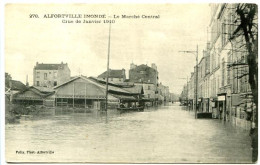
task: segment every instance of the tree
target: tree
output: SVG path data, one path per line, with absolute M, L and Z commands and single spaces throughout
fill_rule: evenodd
M 248 53 L 246 57 L 249 71 L 249 82 L 253 97 L 253 101 L 256 106 L 256 114 L 254 119 L 255 123 L 255 128 L 251 129 L 250 134 L 251 134 L 253 151 L 252 152 L 252 161 L 255 162 L 257 161 L 258 147 L 258 92 L 258 24 L 257 20 L 258 8 L 256 4 L 252 4 L 242 3 L 241 4 L 237 4 L 235 14 L 236 12 L 237 18 L 234 23 L 238 24 L 238 25 L 233 34 L 231 38 L 232 39 L 234 39 L 240 36 L 242 36 L 244 39 L 247 52 Z

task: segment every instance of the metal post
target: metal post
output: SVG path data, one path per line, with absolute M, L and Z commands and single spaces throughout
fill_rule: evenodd
M 74 103 L 75 91 L 75 84 L 73 82 L 73 109 L 74 107 Z
M 198 46 L 197 44 L 196 58 L 196 86 L 195 99 L 196 99 L 195 102 L 196 102 L 195 109 L 195 118 L 197 118 L 197 108 L 198 94 Z
M 188 110 L 190 110 L 189 97 L 189 90 L 188 87 L 189 89 L 188 80 L 188 75 L 187 77 L 187 102 Z
M 108 45 L 108 49 L 107 64 L 107 73 L 106 77 L 107 75 L 106 82 L 106 92 L 105 107 L 105 111 L 107 111 L 107 109 L 108 105 L 107 107 L 108 102 L 107 104 L 108 100 L 108 84 L 109 70 L 109 64 L 110 50 L 110 40 L 111 26 L 111 22 L 109 25 L 109 36 Z
M 85 109 L 86 107 L 86 86 L 87 86 L 85 82 Z

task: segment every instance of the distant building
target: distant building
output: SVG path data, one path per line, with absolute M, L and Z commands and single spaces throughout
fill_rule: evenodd
M 168 86 L 164 86 L 161 82 L 158 86 L 159 101 L 161 103 L 166 103 L 170 101 L 170 96 L 169 87 Z
M 157 87 L 152 83 L 140 83 L 136 82 L 135 85 L 136 86 L 142 87 L 143 91 L 143 100 L 147 103 L 144 103 L 148 106 L 153 106 L 157 104 L 158 99 L 158 95 L 156 91 L 157 91 Z
M 136 84 L 143 84 L 144 92 L 144 98 L 148 99 L 149 100 L 154 104 L 156 105 L 158 102 L 158 75 L 157 66 L 153 63 L 151 66 L 151 67 L 144 64 L 142 64 L 138 66 L 132 63 L 130 65 L 129 76 L 129 80 L 130 82 L 134 82 Z
M 152 64 L 151 67 L 148 66 L 144 64 L 138 66 L 132 63 L 130 66 L 129 75 L 129 81 L 134 82 L 143 83 L 141 82 L 148 83 L 152 83 L 157 86 L 158 84 L 158 73 L 157 68 L 155 64 Z
M 122 83 L 126 80 L 125 69 L 119 70 L 114 70 L 110 69 L 109 72 L 108 78 L 108 82 L 117 84 L 118 83 Z M 106 80 L 107 76 L 107 71 L 104 72 L 97 77 L 100 80 Z
M 37 61 L 36 65 L 33 70 L 33 84 L 34 86 L 49 87 L 53 87 L 61 84 L 69 80 L 70 80 L 70 70 L 67 63 L 55 64 L 45 64 L 41 63 L 40 65 Z

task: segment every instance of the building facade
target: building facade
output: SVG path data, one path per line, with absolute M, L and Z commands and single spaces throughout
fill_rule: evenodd
M 209 33 L 210 38 L 203 52 L 203 56 L 198 65 L 198 108 L 199 112 L 211 112 L 213 117 L 222 120 L 230 122 L 245 129 L 249 129 L 254 121 L 252 121 L 255 109 L 255 106 L 252 99 L 252 94 L 249 82 L 249 72 L 247 60 L 246 61 L 248 54 L 243 34 L 234 38 L 233 35 L 239 22 L 234 20 L 237 20 L 236 7 L 239 4 L 211 4 L 211 19 L 209 25 L 210 32 Z M 186 84 L 182 92 L 190 99 L 195 101 L 194 97 L 195 93 L 193 90 L 194 79 L 194 75 L 192 74 L 188 83 L 188 89 L 191 93 L 184 91 L 186 89 Z
M 41 64 L 37 62 L 36 65 L 33 70 L 33 84 L 34 86 L 49 87 L 54 87 L 63 83 L 69 80 L 70 80 L 71 73 L 67 63 L 55 64 L 45 64 L 41 63 Z
M 156 64 L 151 64 L 151 67 L 144 64 L 138 65 L 138 66 L 132 63 L 130 64 L 129 77 L 129 81 L 139 85 L 141 84 L 143 85 L 144 93 L 144 98 L 146 98 L 150 100 L 152 105 L 158 105 L 158 96 L 159 98 L 158 91 L 158 86 L 159 86 L 158 82 L 159 76 L 158 78 L 158 73 Z
M 170 97 L 169 87 L 164 85 L 161 83 L 158 85 L 158 89 L 159 101 L 161 104 L 165 104 L 169 102 L 170 100 L 171 95 Z

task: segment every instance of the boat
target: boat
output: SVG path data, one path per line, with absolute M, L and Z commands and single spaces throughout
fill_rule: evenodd
M 118 107 L 117 110 L 122 111 L 144 111 L 144 107 L 142 106 L 138 107 Z

